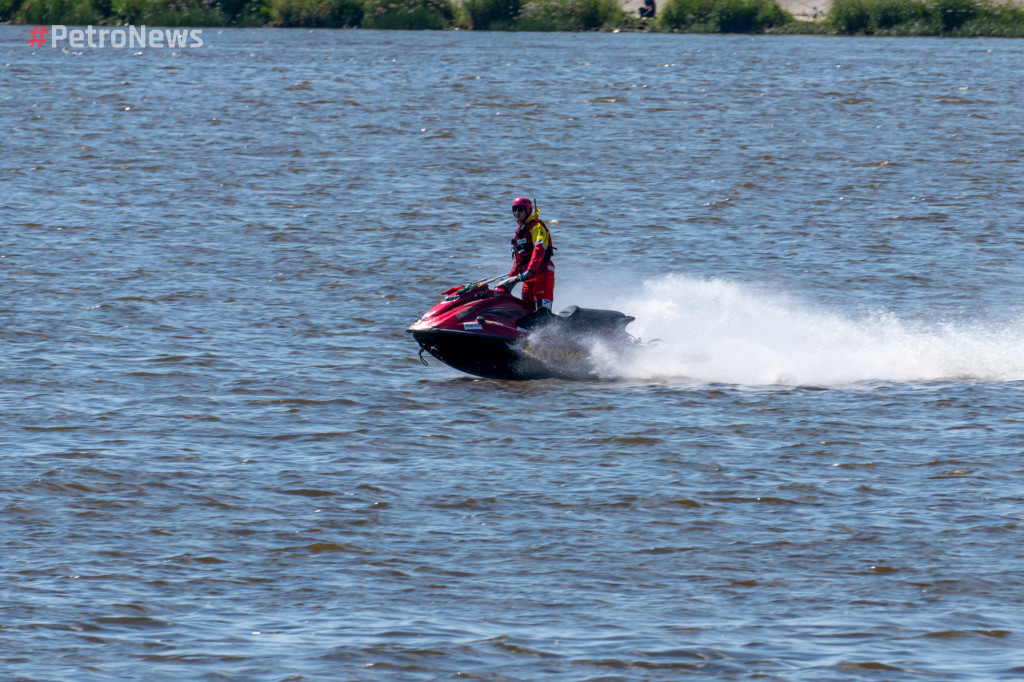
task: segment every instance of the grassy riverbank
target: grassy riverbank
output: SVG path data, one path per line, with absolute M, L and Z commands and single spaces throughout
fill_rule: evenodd
M 828 24 L 839 32 L 846 34 L 892 36 L 1024 37 L 1024 6 L 963 0 L 838 0 L 832 7 L 827 17 Z
M 627 30 L 708 33 L 798 33 L 897 36 L 1024 37 L 1024 7 L 987 0 L 835 0 L 826 15 L 815 22 L 797 20 L 772 0 L 662 0 L 656 19 L 643 21 L 624 11 L 617 0 L 377 0 L 0 0 L 0 21 L 27 24 L 107 25 L 118 24 L 201 27 L 230 26 L 263 26 L 329 28 L 357 27 L 383 29 L 449 29 L 550 31 Z

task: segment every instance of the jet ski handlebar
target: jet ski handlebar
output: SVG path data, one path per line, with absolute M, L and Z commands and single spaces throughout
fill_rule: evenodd
M 457 298 L 476 289 L 483 287 L 500 279 L 504 279 L 505 275 L 499 275 L 484 279 L 464 285 L 452 287 L 441 294 L 446 297 Z M 498 284 L 500 287 L 504 282 Z

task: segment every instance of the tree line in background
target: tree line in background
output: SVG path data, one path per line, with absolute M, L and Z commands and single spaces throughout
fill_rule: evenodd
M 880 35 L 915 35 L 1024 37 L 1024 7 L 991 0 L 836 0 L 826 15 L 815 22 L 798 21 L 772 0 L 662 0 L 656 18 L 645 20 L 626 14 L 615 0 L 441 0 L 0 0 L 0 22 L 44 25 L 136 25 L 196 27 L 237 26 L 246 27 L 267 26 L 320 28 L 427 29 L 452 29 L 538 31 L 638 30 L 704 33 L 750 33 Z

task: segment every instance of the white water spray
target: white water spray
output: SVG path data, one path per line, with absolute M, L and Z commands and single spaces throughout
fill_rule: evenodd
M 750 284 L 673 275 L 645 283 L 640 295 L 616 301 L 614 307 L 638 318 L 627 330 L 645 340 L 660 339 L 659 343 L 628 360 L 609 360 L 609 373 L 639 379 L 677 378 L 700 383 L 724 383 L 742 385 L 805 385 L 831 386 L 873 381 L 916 382 L 947 380 L 1024 381 L 1024 320 L 998 326 L 982 323 L 944 323 L 902 320 L 889 313 L 858 317 L 834 312 L 796 298 L 765 292 Z

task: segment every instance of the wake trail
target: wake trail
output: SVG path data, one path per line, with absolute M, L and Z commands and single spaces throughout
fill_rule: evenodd
M 799 298 L 768 292 L 749 283 L 673 275 L 645 282 L 640 294 L 616 301 L 614 307 L 638 318 L 627 330 L 645 340 L 661 340 L 627 360 L 607 358 L 609 373 L 635 379 L 680 378 L 700 383 L 720 383 L 744 385 L 802 385 L 833 386 L 876 381 L 888 382 L 973 381 L 1006 382 L 1024 380 L 1024 320 L 1003 323 L 903 320 L 890 313 L 870 313 L 859 316 L 829 310 Z

